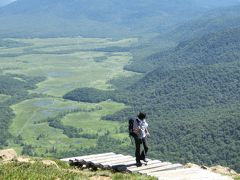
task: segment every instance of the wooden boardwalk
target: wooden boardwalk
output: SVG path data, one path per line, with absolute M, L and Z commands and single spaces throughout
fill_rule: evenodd
M 122 171 L 132 173 L 138 173 L 156 177 L 160 180 L 230 180 L 233 178 L 226 176 L 222 176 L 222 175 L 199 168 L 187 168 L 180 164 L 173 164 L 169 162 L 163 162 L 159 160 L 154 160 L 148 159 L 147 165 L 143 164 L 141 167 L 137 167 L 135 163 L 135 157 L 120 154 L 116 154 L 111 152 L 110 153 L 96 154 L 62 159 L 60 160 L 68 162 L 72 165 L 79 166 L 79 167 L 96 168 L 109 169 L 117 171 Z

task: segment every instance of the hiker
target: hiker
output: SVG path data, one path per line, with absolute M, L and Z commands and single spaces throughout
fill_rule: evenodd
M 148 150 L 147 140 L 147 136 L 150 136 L 148 129 L 148 124 L 145 119 L 146 118 L 146 114 L 142 112 L 140 112 L 135 120 L 134 119 L 133 126 L 133 133 L 136 135 L 132 137 L 134 137 L 136 150 L 135 149 L 136 164 L 138 167 L 143 165 L 142 164 L 140 160 L 142 160 L 147 163 L 146 157 Z M 140 154 L 140 148 L 141 144 L 143 144 L 143 150 Z

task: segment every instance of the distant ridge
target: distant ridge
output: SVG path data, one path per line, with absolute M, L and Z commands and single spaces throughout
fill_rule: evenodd
M 120 1 L 116 0 L 50 0 L 19 0 L 1 8 L 0 9 L 0 23 L 5 25 L 0 27 L 0 37 L 47 37 L 70 36 L 75 36 L 79 35 L 95 37 L 112 37 L 135 36 L 149 32 L 159 32 L 167 30 L 179 23 L 186 21 L 193 16 L 197 16 L 213 8 L 220 7 L 224 5 L 232 5 L 240 2 L 236 0 L 220 1 L 212 0 L 210 4 L 208 0 L 173 0 L 169 1 L 163 0 L 150 0 L 146 1 L 142 0 L 124 0 Z

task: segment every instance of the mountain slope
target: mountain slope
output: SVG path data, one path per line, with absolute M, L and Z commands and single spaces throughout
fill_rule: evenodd
M 138 83 L 129 88 L 130 94 L 124 97 L 131 97 L 132 99 L 124 100 L 136 110 L 143 110 L 147 112 L 150 120 L 150 125 L 154 135 L 152 139 L 155 145 L 153 148 L 155 153 L 162 158 L 174 160 L 192 161 L 200 163 L 228 165 L 236 170 L 240 171 L 239 163 L 240 159 L 239 148 L 240 124 L 239 120 L 240 116 L 239 112 L 240 82 L 240 63 L 226 64 L 211 66 L 200 66 L 162 72 L 162 69 L 157 69 L 138 82 Z M 123 113 L 130 115 L 129 110 L 119 113 L 120 118 Z
M 226 30 L 230 28 L 236 28 L 240 27 L 240 16 L 239 12 L 240 10 L 240 6 L 238 5 L 239 6 L 234 6 L 222 8 L 215 9 L 208 12 L 199 17 L 196 18 L 177 27 L 171 32 L 164 35 L 164 36 L 175 40 L 184 41 L 182 40 L 197 38 L 206 34 L 214 33 L 214 32 Z
M 181 54 L 187 54 L 187 48 L 191 48 L 186 46 L 196 46 L 194 51 L 197 51 L 197 46 L 195 45 L 198 41 L 204 44 L 199 48 L 201 49 L 205 46 L 204 43 L 209 44 L 206 39 L 215 36 L 216 39 L 221 38 L 221 33 L 229 34 L 229 36 L 235 37 L 238 39 L 234 33 L 234 28 L 236 32 L 240 27 L 240 5 L 234 6 L 214 9 L 207 12 L 199 16 L 194 16 L 188 21 L 178 24 L 174 27 L 164 31 L 159 30 L 157 31 L 161 32 L 158 36 L 151 37 L 147 40 L 142 42 L 141 46 L 136 49 L 132 50 L 133 56 L 133 63 L 125 67 L 126 70 L 135 71 L 143 73 L 151 71 L 158 65 L 161 64 L 164 68 L 168 68 L 168 64 L 169 60 L 174 61 Z M 190 57 L 194 55 L 192 54 L 197 54 L 199 52 L 194 52 L 190 49 L 189 50 Z M 217 46 L 227 46 L 219 41 Z M 226 38 L 227 41 L 231 43 L 231 39 Z M 231 48 L 227 47 L 225 48 L 229 50 Z M 224 37 L 222 37 L 222 41 L 224 41 Z
M 106 97 L 106 92 L 96 91 L 91 91 L 95 96 L 91 95 L 91 101 L 85 98 L 89 97 L 82 93 L 84 89 L 76 90 L 68 94 L 69 99 L 80 101 L 82 100 L 91 102 L 98 101 L 94 97 L 104 97 L 127 104 L 130 108 L 111 116 L 103 117 L 109 120 L 124 120 L 141 110 L 146 112 L 150 120 L 150 126 L 153 136 L 151 139 L 152 147 L 151 155 L 166 160 L 187 162 L 185 161 L 193 161 L 198 163 L 217 164 L 226 165 L 240 171 L 239 161 L 240 161 L 239 147 L 240 117 L 239 111 L 240 83 L 240 29 L 236 28 L 210 34 L 208 34 L 202 37 L 180 43 L 176 48 L 167 52 L 154 55 L 149 61 L 154 69 L 134 84 L 127 88 L 117 91 L 113 95 L 110 91 Z M 140 68 L 145 67 L 145 64 L 139 62 Z
M 240 48 L 240 41 L 239 37 L 240 33 L 240 27 L 235 29 L 229 29 L 225 31 L 218 31 L 193 40 L 183 42 L 178 45 L 169 56 L 164 57 L 174 63 L 181 64 L 213 64 L 227 62 L 238 61 L 240 60 L 240 56 L 239 52 Z
M 213 64 L 231 62 L 240 60 L 240 52 L 239 54 L 240 46 L 240 27 L 238 28 L 223 28 L 223 30 L 216 31 L 213 33 L 207 33 L 202 36 L 192 39 L 180 42 L 176 47 L 169 50 L 153 54 L 150 56 L 139 61 L 135 61 L 130 65 L 127 66 L 126 69 L 143 72 L 147 72 L 153 70 L 157 67 L 160 66 L 164 69 L 178 68 L 179 66 L 200 65 L 209 65 Z
M 128 88 L 128 93 L 124 96 L 120 96 L 116 100 L 124 102 L 132 107 L 132 110 L 129 109 L 116 115 L 119 119 L 124 114 L 130 114 L 137 111 L 143 110 L 147 112 L 152 126 L 154 137 L 151 138 L 155 145 L 153 151 L 161 157 L 173 160 L 192 161 L 200 163 L 229 165 L 236 170 L 240 171 L 239 160 L 240 155 L 238 149 L 240 149 L 239 143 L 240 131 L 239 113 L 240 81 L 240 28 L 229 29 L 220 31 L 180 43 L 175 49 L 162 53 L 151 56 L 148 61 L 152 68 L 159 66 L 158 68 L 149 73 L 135 84 Z M 140 67 L 145 67 L 145 64 L 139 63 Z M 110 119 L 118 119 L 116 118 L 107 117 Z
M 237 0 L 232 0 L 228 2 L 220 3 L 207 3 L 208 1 L 204 0 L 205 3 L 201 3 L 197 0 L 187 0 L 183 1 L 175 0 L 168 1 L 164 0 L 158 1 L 153 0 L 145 1 L 139 1 L 135 0 L 127 1 L 126 0 L 120 1 L 115 0 L 111 1 L 89 0 L 91 1 L 81 0 L 53 0 L 49 1 L 45 0 L 19 0 L 11 4 L 0 9 L 0 23 L 6 25 L 0 28 L 0 37 L 21 37 L 70 36 L 74 35 L 97 36 L 109 36 L 107 37 L 116 36 L 131 35 L 131 36 L 154 30 L 165 30 L 173 26 L 177 23 L 187 20 L 189 17 L 198 15 L 210 9 L 220 5 L 229 5 L 237 3 Z
M 146 76 L 138 82 L 124 91 L 116 92 L 107 98 L 113 99 L 114 101 L 123 102 L 131 107 L 112 116 L 107 116 L 103 119 L 114 120 L 125 120 L 140 111 L 145 111 L 148 116 L 152 136 L 150 140 L 151 147 L 150 156 L 165 160 L 184 163 L 189 161 L 199 163 L 197 164 L 205 163 L 209 165 L 218 164 L 230 167 L 240 172 L 239 162 L 240 160 L 239 148 L 240 124 L 239 120 L 240 116 L 239 102 L 240 92 L 240 62 L 231 64 L 224 64 L 190 67 L 181 69 L 162 71 L 162 69 L 157 69 Z M 86 101 L 86 95 L 79 93 L 75 90 L 72 94 L 68 94 L 68 99 L 79 101 L 83 99 Z M 100 92 L 95 91 L 95 97 L 102 96 Z M 93 97 L 90 102 L 94 102 Z

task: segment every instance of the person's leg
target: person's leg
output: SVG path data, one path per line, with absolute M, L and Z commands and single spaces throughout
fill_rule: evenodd
M 144 151 L 142 151 L 141 155 L 141 159 L 145 161 L 146 163 L 146 156 L 149 148 L 148 147 L 147 141 L 146 138 L 143 138 L 142 141 L 144 149 Z
M 149 149 L 148 146 L 147 140 L 148 139 L 144 138 L 142 140 L 144 148 L 145 153 L 145 157 L 146 156 Z
M 135 140 L 135 148 L 136 146 L 135 152 L 136 162 L 139 163 L 140 163 L 140 158 L 141 160 L 140 153 L 140 142 L 141 144 L 140 139 L 136 138 L 134 138 Z

